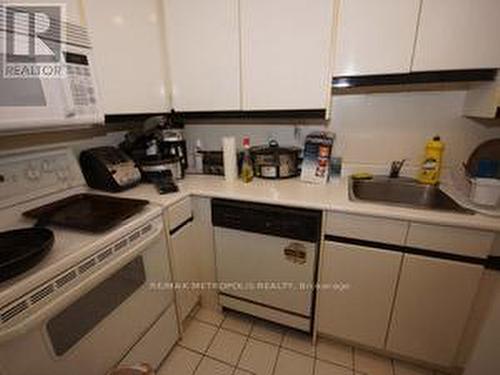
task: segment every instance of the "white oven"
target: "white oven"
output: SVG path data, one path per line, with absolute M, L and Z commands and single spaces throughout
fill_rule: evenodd
M 102 375 L 118 363 L 148 362 L 156 367 L 178 338 L 177 325 L 172 291 L 164 288 L 153 288 L 163 285 L 171 280 L 164 232 L 161 217 L 156 217 L 98 249 L 86 258 L 70 266 L 19 297 L 0 310 L 0 375 Z
M 0 21 L 0 133 L 13 133 L 64 128 L 79 126 L 87 126 L 104 123 L 104 115 L 100 104 L 98 88 L 94 71 L 92 53 L 86 30 L 78 26 L 68 26 L 68 35 L 66 41 L 56 41 L 61 51 L 60 56 L 61 61 L 53 64 L 20 64 L 10 63 L 6 61 L 8 40 L 16 37 L 17 48 L 28 50 L 30 41 L 27 35 L 2 30 Z M 43 65 L 45 74 L 37 74 Z

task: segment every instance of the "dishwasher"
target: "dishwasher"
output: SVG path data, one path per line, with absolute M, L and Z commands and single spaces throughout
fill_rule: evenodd
M 322 215 L 321 211 L 222 199 L 212 199 L 212 221 L 214 228 L 217 276 L 219 284 L 219 298 L 221 306 L 309 332 L 312 326 L 316 279 Z

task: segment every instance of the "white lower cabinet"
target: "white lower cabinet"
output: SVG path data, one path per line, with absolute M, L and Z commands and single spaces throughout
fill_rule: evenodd
M 173 234 L 171 238 L 173 258 L 174 277 L 176 282 L 185 283 L 195 282 L 199 281 L 197 264 L 196 237 L 193 223 L 189 223 Z M 176 290 L 176 298 L 180 320 L 183 321 L 199 300 L 199 291 L 192 288 L 182 288 Z
M 173 279 L 176 283 L 180 283 L 181 288 L 176 288 L 176 302 L 180 321 L 184 320 L 198 302 L 200 297 L 200 293 L 199 289 L 191 288 L 191 283 L 200 282 L 200 267 L 198 257 L 199 238 L 197 234 L 198 229 L 193 217 L 191 207 L 191 200 L 188 198 L 169 208 L 167 215 L 167 220 L 170 233 L 171 261 L 172 265 Z M 183 287 L 182 283 L 187 283 Z
M 318 329 L 320 333 L 341 338 L 376 348 L 383 348 L 389 323 L 392 306 L 402 257 L 402 253 L 361 246 L 332 242 L 325 243 L 320 280 L 322 287 L 334 285 L 338 283 L 346 284 L 350 287 L 344 291 L 328 288 L 322 288 L 319 293 L 318 316 Z
M 454 360 L 483 270 L 482 266 L 414 255 L 405 255 L 404 259 L 391 323 L 388 337 L 387 350 L 409 357 L 447 367 L 454 365 Z

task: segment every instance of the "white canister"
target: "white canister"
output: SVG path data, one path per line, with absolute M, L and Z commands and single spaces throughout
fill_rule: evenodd
M 225 180 L 229 182 L 233 182 L 237 180 L 238 176 L 237 157 L 236 142 L 234 137 L 223 137 L 222 140 L 223 152 L 223 156 L 224 170 Z
M 475 203 L 480 205 L 491 206 L 500 206 L 500 180 L 492 178 L 475 178 L 471 180 L 472 184 L 470 196 L 471 200 Z

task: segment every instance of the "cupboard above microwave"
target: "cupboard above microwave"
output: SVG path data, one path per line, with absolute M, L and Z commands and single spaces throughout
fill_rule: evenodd
M 86 31 L 80 27 L 65 25 L 68 30 L 66 40 L 59 40 L 38 38 L 34 47 L 33 35 L 0 30 L 0 134 L 40 131 L 89 126 L 104 123 L 104 115 L 100 103 L 91 50 Z M 27 54 L 32 53 L 26 61 L 19 58 L 23 51 Z M 41 58 L 33 53 L 37 49 L 42 51 Z M 16 43 L 14 48 L 12 40 Z

